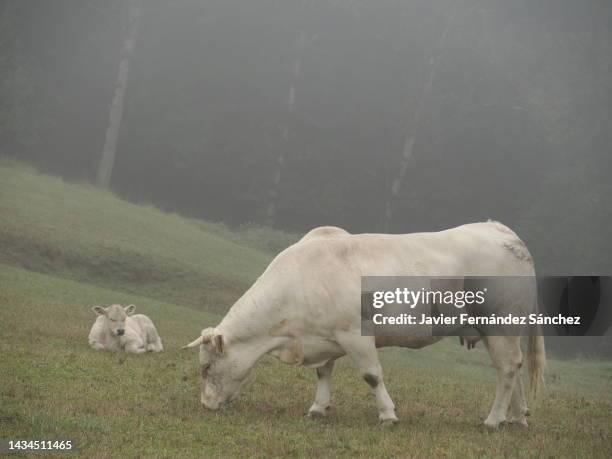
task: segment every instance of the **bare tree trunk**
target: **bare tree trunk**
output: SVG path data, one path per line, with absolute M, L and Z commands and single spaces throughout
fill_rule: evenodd
M 302 63 L 303 50 L 305 46 L 306 38 L 304 31 L 300 31 L 298 38 L 298 47 L 294 61 L 287 100 L 287 110 L 288 114 L 287 121 L 284 126 L 282 135 L 283 143 L 278 155 L 276 163 L 276 172 L 274 177 L 272 186 L 269 191 L 269 200 L 267 210 L 267 224 L 273 226 L 275 222 L 276 218 L 277 203 L 278 199 L 283 166 L 285 162 L 285 156 L 289 141 L 289 128 L 288 124 L 291 120 L 291 116 L 294 110 L 296 93 L 296 84 L 300 74 Z
M 127 87 L 131 56 L 132 56 L 137 35 L 140 15 L 140 0 L 129 0 L 129 13 L 126 36 L 125 37 L 121 60 L 119 66 L 114 95 L 111 106 L 109 116 L 109 120 L 104 143 L 101 160 L 98 168 L 96 184 L 100 187 L 105 188 L 109 188 L 115 158 L 117 145 L 123 112 L 124 98 Z
M 391 185 L 390 194 L 385 206 L 382 228 L 384 232 L 389 232 L 390 226 L 393 216 L 394 207 L 404 182 L 410 161 L 413 156 L 415 141 L 417 137 L 423 111 L 428 97 L 432 89 L 436 71 L 440 58 L 444 51 L 447 36 L 455 17 L 454 11 L 449 17 L 439 39 L 436 53 L 429 61 L 429 75 L 420 97 L 413 115 L 413 122 L 407 127 L 398 175 Z

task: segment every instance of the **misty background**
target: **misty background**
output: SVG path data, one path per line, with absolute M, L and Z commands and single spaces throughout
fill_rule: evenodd
M 118 74 L 129 35 L 134 34 L 113 166 L 108 187 L 124 198 L 190 216 L 235 225 L 255 223 L 300 233 L 318 225 L 338 225 L 352 232 L 408 232 L 437 230 L 492 217 L 515 229 L 532 251 L 539 274 L 610 274 L 612 270 L 608 237 L 612 218 L 611 152 L 612 128 L 612 3 L 607 0 L 367 0 L 109 0 L 102 2 L 91 0 L 4 0 L 0 2 L 0 154 L 16 158 L 73 181 L 96 181 L 109 125 L 109 112 L 118 84 Z M 135 31 L 133 8 L 137 8 L 138 26 Z

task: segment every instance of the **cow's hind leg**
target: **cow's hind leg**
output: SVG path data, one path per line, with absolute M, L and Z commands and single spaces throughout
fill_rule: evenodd
M 527 427 L 528 425 L 526 417 L 529 413 L 524 393 L 523 383 L 520 370 L 517 373 L 514 390 L 512 396 L 510 407 L 510 422 Z
M 157 352 L 161 352 L 165 349 L 163 349 L 163 345 L 160 337 L 155 333 L 155 335 L 154 340 L 149 342 L 146 347 L 147 347 L 147 351 Z
M 334 359 L 330 360 L 324 365 L 316 369 L 317 378 L 317 385 L 315 399 L 309 410 L 308 415 L 310 417 L 316 418 L 325 416 L 330 405 L 331 393 L 331 378 L 335 361 Z
M 147 346 L 147 351 L 156 352 L 162 352 L 163 350 L 163 346 L 161 342 L 162 341 L 158 339 L 156 342 L 148 343 Z
M 395 406 L 384 385 L 382 368 L 380 364 L 374 339 L 375 338 L 347 332 L 342 332 L 337 334 L 336 338 L 338 343 L 353 361 L 357 367 L 362 377 L 371 388 L 376 398 L 377 405 L 379 412 L 379 420 L 385 425 L 389 425 L 398 421 L 395 412 Z
M 152 323 L 147 329 L 147 346 L 146 344 L 147 351 L 160 352 L 164 351 L 162 342 L 160 338 L 154 325 Z
M 490 413 L 484 423 L 488 428 L 497 429 L 501 423 L 506 421 L 506 417 L 513 393 L 515 384 L 522 360 L 522 354 L 520 346 L 520 337 L 498 336 L 488 336 L 485 340 L 486 345 L 492 360 L 493 364 L 497 370 L 497 384 L 495 400 L 491 409 Z

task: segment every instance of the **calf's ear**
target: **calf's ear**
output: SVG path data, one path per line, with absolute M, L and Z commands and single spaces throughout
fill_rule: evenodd
M 125 313 L 128 315 L 132 315 L 135 311 L 135 306 L 136 305 L 132 304 L 125 307 L 124 308 Z
M 92 309 L 94 313 L 100 316 L 101 316 L 105 315 L 106 311 L 105 308 L 104 308 L 100 306 L 93 306 Z

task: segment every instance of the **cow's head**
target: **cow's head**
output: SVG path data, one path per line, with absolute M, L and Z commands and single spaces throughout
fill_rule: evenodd
M 113 336 L 119 337 L 124 335 L 125 331 L 125 321 L 128 315 L 134 314 L 135 309 L 135 305 L 130 305 L 123 307 L 117 304 L 115 304 L 105 308 L 100 306 L 93 306 L 92 309 L 97 315 L 104 317 L 104 323 L 106 328 L 110 331 Z
M 208 328 L 201 331 L 201 336 L 182 349 L 191 348 L 199 346 L 199 360 L 201 376 L 201 403 L 208 409 L 217 410 L 237 398 L 249 372 L 250 365 L 244 365 L 235 349 L 228 348 L 223 335 L 217 332 L 212 328 Z

